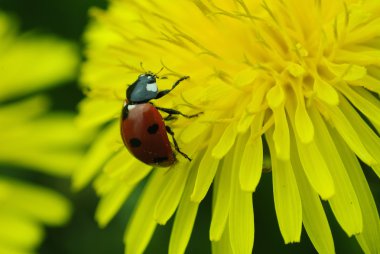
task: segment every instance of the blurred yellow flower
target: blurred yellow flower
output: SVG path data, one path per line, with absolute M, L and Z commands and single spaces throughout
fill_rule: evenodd
M 80 158 L 80 148 L 84 143 L 85 139 L 74 127 L 72 114 L 65 113 L 47 114 L 49 103 L 48 99 L 41 95 L 24 98 L 27 94 L 58 84 L 63 81 L 73 78 L 79 60 L 75 47 L 71 44 L 55 38 L 30 34 L 19 35 L 14 20 L 4 13 L 0 12 L 0 156 L 0 253 L 15 254 L 34 253 L 34 250 L 43 238 L 42 224 L 54 226 L 63 224 L 69 219 L 71 212 L 71 204 L 66 198 L 52 190 L 19 180 L 6 175 L 10 172 L 9 166 L 14 165 L 29 168 L 57 176 L 69 176 L 72 170 Z
M 1 75 L 0 96 L 0 102 L 14 97 L 25 95 L 32 92 L 58 85 L 61 82 L 75 76 L 78 62 L 78 57 L 74 52 L 77 50 L 73 44 L 63 42 L 55 37 L 51 36 L 44 36 L 38 35 L 38 41 L 33 33 L 18 35 L 18 29 L 16 21 L 0 11 L 0 36 L 1 40 L 0 49 L 0 71 Z
M 53 226 L 61 225 L 69 219 L 71 212 L 71 206 L 68 200 L 52 190 L 6 177 L 0 175 L 0 252 L 9 254 L 14 253 L 32 253 L 35 248 L 43 239 L 44 234 L 41 224 Z
M 96 217 L 101 227 L 106 225 L 139 182 L 152 172 L 125 234 L 126 253 L 143 253 L 157 224 L 164 224 L 176 213 L 169 246 L 169 253 L 184 253 L 191 234 L 198 207 L 213 182 L 213 211 L 209 234 L 214 253 L 252 253 L 254 238 L 254 218 L 252 197 L 261 177 L 265 146 L 269 146 L 272 168 L 274 200 L 279 227 L 285 243 L 299 242 L 303 225 L 316 250 L 321 253 L 335 253 L 333 239 L 321 200 L 326 200 L 342 229 L 350 236 L 354 235 L 365 253 L 380 253 L 380 228 L 378 211 L 358 160 L 368 165 L 380 177 L 380 106 L 379 29 L 380 3 L 374 0 L 360 1 L 349 0 L 335 1 L 252 1 L 236 0 L 218 1 L 188 0 L 152 2 L 148 1 L 114 0 L 107 11 L 93 10 L 95 20 L 86 35 L 88 60 L 83 69 L 82 82 L 88 97 L 81 103 L 78 121 L 83 127 L 94 127 L 110 122 L 94 144 L 74 176 L 74 187 L 81 188 L 103 169 L 95 181 L 95 187 L 101 198 Z M 174 129 L 181 148 L 194 159 L 191 163 L 181 159 L 171 170 L 154 169 L 139 162 L 123 148 L 118 128 L 120 111 L 127 84 L 131 84 L 142 71 L 142 66 L 156 72 L 163 66 L 162 76 L 167 76 L 168 80 L 160 80 L 160 89 L 168 88 L 177 77 L 189 75 L 191 79 L 167 96 L 154 102 L 158 106 L 178 108 L 185 113 L 205 112 L 196 119 L 179 119 L 168 124 Z

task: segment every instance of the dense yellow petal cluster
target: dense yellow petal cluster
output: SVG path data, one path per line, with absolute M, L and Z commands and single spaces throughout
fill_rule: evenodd
M 0 169 L 0 253 L 19 254 L 33 253 L 43 239 L 44 234 L 43 225 L 55 226 L 65 224 L 71 215 L 71 204 L 66 198 L 52 190 L 8 176 L 12 165 L 40 171 L 56 176 L 69 176 L 80 158 L 80 150 L 84 144 L 86 136 L 78 132 L 73 123 L 73 115 L 66 113 L 48 114 L 49 102 L 47 98 L 41 95 L 18 99 L 28 94 L 55 85 L 74 77 L 78 62 L 78 55 L 72 44 L 52 37 L 40 36 L 30 34 L 24 35 L 19 35 L 14 20 L 0 11 Z
M 96 19 L 86 35 L 88 60 L 83 69 L 82 80 L 88 97 L 81 103 L 78 121 L 83 127 L 97 126 L 110 122 L 94 144 L 74 178 L 74 185 L 79 188 L 91 180 L 104 165 L 104 169 L 95 182 L 95 187 L 102 198 L 97 215 L 100 224 L 105 226 L 134 188 L 153 169 L 135 160 L 123 147 L 118 128 L 118 119 L 127 83 L 131 84 L 145 68 L 154 72 L 164 67 L 161 75 L 168 76 L 168 80 L 160 80 L 161 89 L 167 88 L 176 78 L 186 75 L 191 77 L 169 95 L 154 102 L 158 106 L 173 107 L 187 113 L 205 112 L 196 119 L 180 119 L 170 124 L 176 133 L 182 149 L 194 159 L 191 163 L 181 160 L 169 171 L 154 168 L 126 232 L 126 253 L 143 253 L 158 222 L 163 225 L 176 212 L 169 249 L 169 253 L 184 253 L 199 205 L 213 183 L 213 212 L 210 230 L 214 253 L 251 253 L 254 240 L 254 225 L 252 197 L 261 177 L 265 147 L 268 145 L 271 159 L 275 207 L 280 230 L 286 243 L 299 241 L 303 225 L 318 253 L 334 253 L 334 245 L 330 229 L 321 201 L 326 199 L 342 229 L 350 236 L 355 235 L 365 253 L 380 253 L 380 228 L 378 211 L 358 160 L 368 165 L 380 177 L 380 70 L 379 66 L 380 46 L 380 3 L 374 0 L 360 1 L 348 0 L 336 1 L 298 0 L 280 1 L 251 1 L 237 0 L 217 1 L 189 0 L 152 2 L 148 1 L 113 0 L 107 11 L 93 10 Z

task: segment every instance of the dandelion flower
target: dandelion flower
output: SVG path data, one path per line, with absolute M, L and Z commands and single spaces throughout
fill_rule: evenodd
M 54 85 L 60 82 L 74 77 L 75 71 L 78 61 L 78 56 L 72 44 L 48 36 L 22 35 L 18 34 L 14 19 L 5 14 L 0 12 L 0 138 L 1 142 L 0 153 L 0 253 L 34 253 L 35 249 L 42 240 L 44 233 L 42 225 L 58 226 L 63 224 L 69 219 L 71 212 L 70 202 L 63 196 L 50 189 L 20 180 L 9 175 L 12 165 L 47 173 L 51 175 L 68 177 L 80 158 L 80 148 L 84 145 L 85 139 L 77 131 L 73 123 L 73 115 L 65 113 L 47 114 L 49 103 L 47 98 L 41 95 L 36 95 L 25 98 L 29 93 Z
M 259 183 L 262 172 L 264 156 L 270 156 L 273 183 L 274 201 L 279 228 L 285 243 L 299 242 L 303 226 L 316 249 L 319 253 L 334 253 L 334 242 L 321 200 L 327 201 L 341 228 L 350 236 L 355 236 L 365 253 L 380 253 L 380 229 L 378 212 L 360 164 L 365 163 L 380 177 L 380 85 L 380 33 L 379 27 L 380 5 L 377 1 L 294 1 L 255 1 L 233 0 L 226 1 L 180 0 L 175 3 L 168 2 L 113 0 L 107 11 L 93 10 L 94 21 L 86 34 L 88 61 L 84 64 L 82 79 L 87 96 L 80 105 L 79 123 L 84 127 L 105 126 L 74 177 L 74 186 L 80 188 L 96 176 L 95 187 L 101 198 L 96 217 L 101 226 L 105 226 L 134 189 L 145 177 L 149 178 L 125 233 L 126 253 L 143 253 L 157 224 L 165 224 L 176 212 L 169 247 L 169 253 L 184 253 L 191 234 L 199 203 L 203 200 L 209 189 L 213 188 L 213 207 L 209 235 L 214 253 L 252 253 L 254 241 L 254 216 L 252 196 Z M 168 123 L 175 132 L 181 148 L 193 159 L 191 163 L 181 159 L 171 170 L 165 170 L 144 165 L 136 160 L 123 148 L 118 128 L 120 111 L 127 84 L 131 84 L 143 70 L 158 71 L 164 65 L 164 70 L 160 74 L 169 78 L 161 81 L 161 89 L 168 88 L 176 78 L 187 75 L 191 78 L 167 96 L 153 102 L 158 106 L 173 107 L 187 113 L 204 112 L 195 119 L 180 119 Z

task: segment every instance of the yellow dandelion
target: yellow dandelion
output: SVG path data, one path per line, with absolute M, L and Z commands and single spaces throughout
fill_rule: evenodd
M 84 143 L 85 139 L 75 128 L 73 122 L 73 115 L 65 113 L 47 114 L 49 103 L 48 99 L 40 94 L 25 98 L 25 95 L 59 83 L 74 77 L 78 59 L 76 51 L 72 44 L 52 37 L 31 35 L 19 35 L 14 20 L 7 15 L 0 12 L 0 138 L 1 142 L 0 153 L 0 253 L 19 254 L 34 253 L 35 249 L 42 240 L 44 235 L 42 224 L 53 226 L 62 225 L 69 219 L 71 212 L 71 204 L 66 198 L 52 190 L 8 176 L 11 170 L 15 170 L 12 165 L 47 173 L 56 176 L 69 176 L 72 170 L 80 158 L 80 148 Z
M 184 0 L 168 2 L 113 0 L 107 11 L 93 10 L 94 21 L 86 35 L 88 61 L 84 65 L 82 79 L 88 97 L 80 104 L 79 123 L 84 127 L 101 126 L 108 122 L 74 176 L 74 187 L 79 188 L 87 184 L 96 174 L 95 187 L 101 198 L 96 217 L 101 226 L 105 226 L 134 189 L 145 177 L 149 178 L 125 233 L 126 253 L 143 253 L 157 224 L 165 224 L 176 212 L 169 247 L 169 253 L 184 253 L 190 237 L 199 204 L 212 186 L 213 192 L 212 216 L 209 235 L 214 253 L 252 253 L 254 240 L 254 216 L 252 196 L 259 183 L 268 145 L 272 171 L 275 209 L 280 230 L 285 243 L 299 242 L 303 226 L 318 253 L 334 253 L 333 239 L 321 200 L 326 200 L 342 229 L 350 236 L 355 236 L 365 253 L 380 253 L 380 228 L 378 211 L 359 162 L 369 166 L 380 177 L 380 75 L 379 62 L 380 52 L 379 29 L 380 3 L 374 0 L 360 1 L 349 0 L 333 1 L 255 1 L 233 0 L 224 1 Z M 163 65 L 164 69 L 160 74 L 169 78 L 159 81 L 159 89 L 167 89 L 177 78 L 187 75 L 191 77 L 168 95 L 153 102 L 156 106 L 174 108 L 188 114 L 203 112 L 199 117 L 191 119 L 181 118 L 167 123 L 174 131 L 180 147 L 194 160 L 189 162 L 177 155 L 179 162 L 169 170 L 147 166 L 133 158 L 122 145 L 119 129 L 119 118 L 127 84 L 133 83 L 144 67 L 153 72 L 160 70 Z

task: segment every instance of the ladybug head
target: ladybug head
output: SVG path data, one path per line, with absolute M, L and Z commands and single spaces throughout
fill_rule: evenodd
M 132 84 L 127 88 L 126 94 L 127 100 L 131 103 L 145 103 L 152 99 L 156 98 L 156 97 L 158 93 L 158 88 L 156 83 L 157 75 L 150 72 L 147 72 L 147 73 L 139 75 L 138 79 Z

